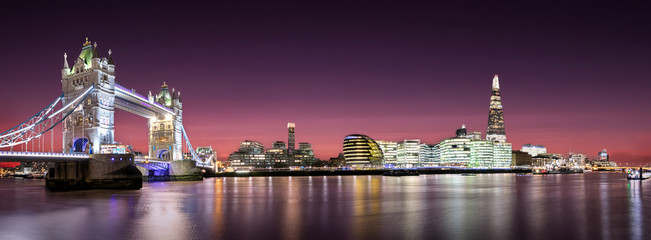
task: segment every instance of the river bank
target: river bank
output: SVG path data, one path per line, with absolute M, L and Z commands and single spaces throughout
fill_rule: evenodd
M 207 173 L 204 177 L 252 177 L 275 176 L 337 176 L 360 175 L 383 175 L 381 174 L 388 170 L 378 170 L 298 170 L 290 171 L 292 170 L 284 171 L 245 171 L 231 172 Z M 447 168 L 443 169 L 441 168 L 427 168 L 423 169 L 416 169 L 421 174 L 483 174 L 506 173 L 531 173 L 531 170 L 519 169 L 475 169 Z

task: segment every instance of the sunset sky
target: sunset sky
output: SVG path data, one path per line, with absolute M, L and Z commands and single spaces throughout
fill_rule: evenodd
M 231 3 L 203 5 L 187 2 L 134 3 L 126 5 L 102 2 L 96 4 L 49 1 L 43 4 L 8 5 L 0 10 L 1 37 L 0 42 L 0 113 L 0 132 L 8 130 L 39 111 L 61 93 L 61 72 L 64 51 L 69 55 L 69 65 L 80 52 L 85 37 L 98 44 L 100 55 L 106 58 L 108 49 L 113 51 L 117 82 L 144 95 L 150 90 L 157 94 L 163 81 L 182 93 L 184 125 L 194 146 L 211 146 L 218 152 L 219 160 L 226 160 L 244 139 L 260 141 L 269 149 L 274 140 L 287 141 L 287 122 L 296 122 L 296 142 L 310 142 L 318 158 L 327 159 L 341 153 L 344 136 L 355 133 L 364 134 L 379 140 L 419 139 L 430 145 L 450 136 L 464 123 L 472 131 L 486 131 L 493 74 L 500 76 L 507 140 L 517 149 L 527 143 L 545 145 L 551 153 L 583 152 L 592 158 L 605 147 L 617 163 L 651 164 L 651 64 L 651 18 L 648 12 L 649 6 L 552 3 L 464 4 L 420 4 L 403 2 L 321 3 Z M 116 110 L 115 141 L 133 144 L 137 151 L 147 151 L 147 119 Z M 56 129 L 54 149 L 61 150 L 60 128 Z

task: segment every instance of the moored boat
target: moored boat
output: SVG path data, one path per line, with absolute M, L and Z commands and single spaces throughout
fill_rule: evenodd
M 650 178 L 651 178 L 651 172 L 646 172 L 641 168 L 638 169 L 629 169 L 627 173 L 627 179 L 630 180 L 646 180 Z
M 390 171 L 386 171 L 381 175 L 386 176 L 418 176 L 420 175 L 417 171 L 413 170 L 388 170 Z

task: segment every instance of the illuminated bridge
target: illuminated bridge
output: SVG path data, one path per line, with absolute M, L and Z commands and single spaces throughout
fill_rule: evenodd
M 148 119 L 149 137 L 148 157 L 134 159 L 133 163 L 148 169 L 156 170 L 173 165 L 174 161 L 193 162 L 196 167 L 207 169 L 214 168 L 213 158 L 201 158 L 193 148 L 182 121 L 182 107 L 181 94 L 163 84 L 158 94 L 153 95 L 150 90 L 146 97 L 117 83 L 115 77 L 115 66 L 109 49 L 107 57 L 100 57 L 96 42 L 93 46 L 87 39 L 71 68 L 65 54 L 61 78 L 63 93 L 30 118 L 10 129 L 0 133 L 0 149 L 11 150 L 20 145 L 26 151 L 29 145 L 40 144 L 47 139 L 46 134 L 50 134 L 50 142 L 54 141 L 52 129 L 59 126 L 62 130 L 62 153 L 48 153 L 5 151 L 0 153 L 0 161 L 9 162 L 45 162 L 86 161 L 92 156 L 103 154 L 124 154 L 127 146 L 114 142 L 114 110 L 119 109 Z

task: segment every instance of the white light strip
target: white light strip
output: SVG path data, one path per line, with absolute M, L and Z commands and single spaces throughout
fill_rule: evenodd
M 47 118 L 49 119 L 53 117 L 69 107 L 74 103 L 75 103 L 79 100 L 86 97 L 86 94 L 94 88 L 92 85 L 91 87 L 73 101 L 68 104 L 64 107 L 63 107 L 59 110 L 53 114 L 52 114 Z
M 128 95 L 144 102 L 149 104 L 149 101 L 143 98 L 128 91 L 126 91 L 120 88 L 116 88 L 119 92 L 124 93 Z M 173 112 L 166 108 L 164 108 L 155 104 L 150 104 L 161 109 L 173 115 L 175 115 L 174 112 Z
M 11 135 L 15 135 L 26 131 L 34 127 L 35 125 L 36 124 L 32 124 L 30 125 L 21 129 L 17 131 L 11 132 L 7 134 L 0 136 L 0 138 L 3 138 Z M 49 110 L 44 113 L 45 115 L 52 111 L 53 108 L 54 109 L 53 105 L 54 107 L 61 99 L 61 97 L 60 97 L 55 101 L 56 102 L 48 107 L 50 107 Z M 43 119 L 42 118 L 37 121 L 38 122 L 39 122 Z
M 89 158 L 89 155 L 83 154 L 76 154 L 54 153 L 32 152 L 16 152 L 4 151 L 0 151 L 0 156 L 9 157 L 15 156 L 15 157 L 19 156 L 32 157 L 40 157 L 61 158 L 70 158 L 85 159 Z

